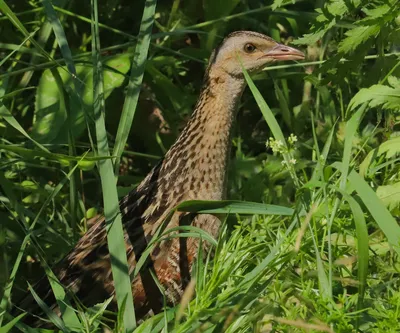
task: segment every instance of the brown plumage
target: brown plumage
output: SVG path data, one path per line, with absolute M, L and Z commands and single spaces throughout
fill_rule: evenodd
M 171 209 L 181 202 L 188 200 L 225 200 L 226 184 L 226 172 L 230 149 L 232 127 L 238 105 L 245 83 L 239 58 L 243 66 L 250 72 L 254 72 L 277 60 L 303 59 L 304 55 L 298 50 L 279 44 L 267 36 L 255 32 L 239 31 L 227 36 L 211 56 L 205 76 L 204 85 L 192 116 L 176 142 L 169 150 L 162 161 L 151 171 L 138 187 L 122 199 L 120 203 L 125 232 L 125 239 L 130 272 L 134 270 L 137 261 L 156 231 L 165 219 Z M 162 304 L 162 298 L 148 270 L 153 269 L 164 288 L 168 302 L 174 304 L 178 303 L 190 276 L 190 272 L 198 250 L 199 242 L 197 238 L 174 238 L 157 244 L 147 263 L 141 270 L 139 275 L 132 280 L 132 288 L 136 310 L 139 318 L 151 309 L 155 312 L 160 311 Z M 102 301 L 114 293 L 114 289 L 107 245 L 104 217 L 100 217 L 62 262 L 57 265 L 54 269 L 61 283 L 87 305 Z M 166 227 L 170 228 L 189 223 L 206 231 L 217 239 L 220 225 L 220 221 L 212 215 L 186 215 L 176 212 Z M 47 279 L 43 279 L 35 288 L 42 298 L 54 306 L 51 292 Z M 19 306 L 30 311 L 31 299 L 27 298 Z M 203 247 L 206 251 L 209 247 L 205 242 Z

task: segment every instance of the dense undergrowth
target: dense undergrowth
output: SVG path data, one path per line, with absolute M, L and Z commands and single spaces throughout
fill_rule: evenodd
M 174 141 L 191 112 L 202 84 L 202 77 L 210 51 L 227 33 L 236 30 L 254 30 L 303 49 L 308 54 L 305 62 L 274 65 L 252 78 L 243 97 L 233 141 L 232 163 L 229 172 L 229 199 L 237 200 L 224 208 L 202 204 L 180 209 L 227 211 L 231 213 L 215 246 L 215 256 L 197 264 L 195 278 L 181 304 L 145 321 L 134 329 L 139 332 L 399 332 L 400 302 L 400 163 L 400 5 L 397 0 L 267 1 L 157 1 L 135 2 L 120 0 L 90 2 L 56 0 L 0 1 L 1 68 L 0 77 L 0 289 L 0 332 L 22 329 L 20 318 L 13 319 L 9 314 L 12 302 L 27 290 L 27 281 L 33 283 L 44 274 L 51 275 L 51 264 L 61 259 L 87 229 L 87 219 L 101 211 L 111 218 L 119 198 L 135 187 Z M 130 277 L 121 270 L 118 275 L 117 296 L 121 308 L 114 324 L 102 317 L 106 304 L 85 310 L 72 300 L 63 319 L 49 318 L 63 331 L 94 332 L 104 326 L 131 331 L 135 326 L 131 298 L 125 299 Z M 124 260 L 124 249 L 118 248 L 121 228 L 118 218 L 107 238 L 115 255 Z M 55 282 L 52 289 L 60 299 L 64 299 L 64 291 Z

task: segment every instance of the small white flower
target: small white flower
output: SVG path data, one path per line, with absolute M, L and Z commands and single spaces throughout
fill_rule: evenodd
M 294 165 L 297 163 L 297 160 L 293 158 L 289 160 L 290 163 Z
M 290 144 L 293 144 L 298 141 L 298 140 L 297 136 L 292 133 L 289 137 L 288 140 Z
M 282 160 L 281 163 L 284 167 L 286 165 L 286 161 L 284 160 Z

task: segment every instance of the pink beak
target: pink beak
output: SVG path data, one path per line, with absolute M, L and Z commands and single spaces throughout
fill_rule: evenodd
M 305 57 L 304 53 L 294 48 L 285 45 L 279 44 L 277 44 L 273 49 L 267 52 L 266 52 L 264 56 L 270 57 L 276 60 L 301 60 L 305 58 Z

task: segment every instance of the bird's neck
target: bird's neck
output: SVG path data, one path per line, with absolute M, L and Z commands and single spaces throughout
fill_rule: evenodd
M 245 84 L 244 80 L 232 77 L 222 72 L 210 71 L 206 77 L 205 84 L 191 118 L 176 142 L 166 154 L 161 172 L 168 182 L 173 185 L 170 190 L 175 192 L 169 194 L 170 202 L 178 200 L 175 204 L 180 201 L 192 199 L 215 200 L 224 199 L 226 190 L 226 176 L 231 143 L 231 135 L 233 124 L 238 106 Z

